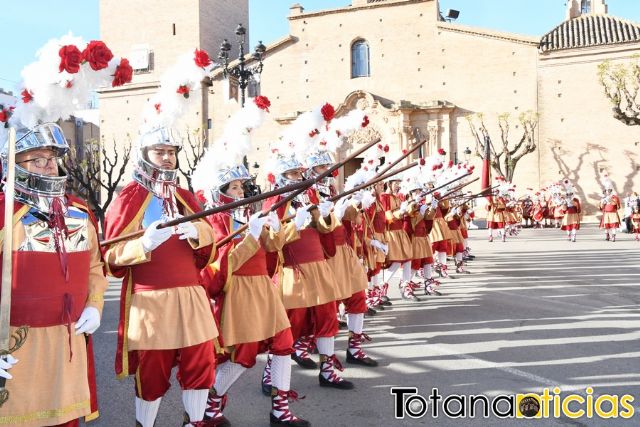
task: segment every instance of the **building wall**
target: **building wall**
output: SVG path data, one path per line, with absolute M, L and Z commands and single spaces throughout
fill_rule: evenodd
M 248 0 L 127 0 L 127 13 L 122 13 L 122 2 L 114 0 L 100 0 L 101 38 L 119 55 L 128 56 L 134 46 L 147 45 L 153 52 L 153 69 L 149 72 L 135 73 L 132 83 L 119 88 L 105 88 L 100 94 L 100 119 L 101 139 L 110 142 L 114 140 L 121 146 L 134 142 L 138 136 L 142 113 L 146 103 L 157 91 L 162 74 L 175 63 L 178 57 L 197 48 L 205 49 L 214 60 L 224 37 L 234 42 L 236 26 L 241 22 L 248 28 Z M 180 132 L 203 130 L 207 127 L 208 111 L 206 85 L 202 86 L 206 88 L 199 94 L 200 100 L 176 125 Z
M 405 0 L 357 5 L 347 8 L 301 14 L 299 8 L 292 7 L 289 19 L 292 42 L 285 47 L 268 52 L 261 78 L 261 92 L 272 100 L 271 117 L 286 124 L 288 118 L 327 102 L 339 106 L 349 94 L 359 90 L 373 94 L 386 104 L 397 110 L 394 117 L 379 125 L 386 140 L 397 154 L 411 138 L 411 128 L 417 126 L 427 135 L 432 128 L 436 129 L 434 141 L 429 146 L 431 150 L 442 147 L 463 161 L 465 147 L 475 148 L 465 115 L 476 112 L 487 113 L 487 125 L 493 132 L 497 114 L 511 111 L 515 120 L 520 112 L 536 108 L 536 39 L 466 27 L 438 21 L 437 2 L 432 0 Z M 235 101 L 225 101 L 223 87 L 226 83 L 218 77 L 214 78 L 208 103 L 213 108 L 214 126 L 210 137 L 215 139 L 221 133 L 227 119 L 238 107 Z M 371 77 L 351 78 L 351 44 L 358 39 L 366 39 L 370 50 Z M 280 134 L 283 126 L 268 122 L 252 139 L 257 150 L 248 157 L 262 165 L 269 156 L 268 143 Z M 444 101 L 455 105 L 453 112 L 425 111 L 421 108 L 435 101 Z M 521 174 L 523 181 L 537 178 L 537 158 L 524 159 L 529 172 Z M 409 103 L 415 107 L 402 108 L 403 103 Z M 259 170 L 263 180 L 267 172 Z
M 614 63 L 627 61 L 640 53 L 640 44 L 625 44 L 618 46 L 609 46 L 558 51 L 541 55 L 540 60 L 538 85 L 540 93 L 540 150 L 542 183 L 546 185 L 566 177 L 572 180 L 578 191 L 580 199 L 588 203 L 588 213 L 593 214 L 602 195 L 599 179 L 602 174 L 608 173 L 615 185 L 616 190 L 620 195 L 638 189 L 638 177 L 640 162 L 638 147 L 640 140 L 637 127 L 627 126 L 613 118 L 610 104 L 598 79 L 597 67 L 603 60 L 610 60 Z

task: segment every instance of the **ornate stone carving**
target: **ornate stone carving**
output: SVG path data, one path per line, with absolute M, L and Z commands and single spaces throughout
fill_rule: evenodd
M 367 99 L 363 98 L 359 98 L 356 103 L 356 107 L 361 110 L 366 110 L 369 106 Z
M 371 125 L 359 130 L 347 138 L 347 142 L 352 146 L 366 144 L 374 140 L 381 138 L 380 132 Z

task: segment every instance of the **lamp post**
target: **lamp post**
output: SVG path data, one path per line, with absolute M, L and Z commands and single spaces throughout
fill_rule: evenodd
M 259 76 L 263 69 L 263 56 L 267 48 L 259 41 L 258 45 L 254 48 L 253 58 L 258 61 L 257 65 L 251 67 L 247 66 L 245 58 L 245 50 L 244 46 L 246 37 L 246 30 L 242 24 L 238 24 L 235 32 L 239 50 L 238 61 L 238 65 L 229 68 L 229 54 L 231 50 L 231 45 L 227 39 L 224 39 L 220 47 L 220 51 L 218 57 L 222 63 L 224 77 L 232 76 L 237 79 L 241 94 L 241 106 L 244 107 L 245 101 L 245 91 L 251 79 Z
M 469 147 L 466 147 L 466 148 L 463 153 L 464 153 L 464 157 L 466 162 L 469 162 L 470 158 L 472 153 Z
M 266 48 L 261 40 L 255 47 L 252 56 L 258 63 L 252 67 L 247 66 L 245 58 L 245 52 L 246 30 L 242 24 L 238 24 L 235 33 L 239 49 L 238 60 L 238 64 L 230 68 L 229 63 L 230 52 L 232 46 L 226 38 L 221 44 L 218 56 L 222 64 L 223 76 L 227 78 L 231 76 L 237 79 L 241 97 L 241 107 L 244 107 L 245 101 L 245 91 L 249 83 L 253 79 L 258 79 L 263 69 L 263 58 Z M 259 186 L 254 183 L 255 179 L 250 182 L 249 195 L 260 194 L 261 191 Z M 249 169 L 248 159 L 244 156 L 243 161 L 245 168 Z

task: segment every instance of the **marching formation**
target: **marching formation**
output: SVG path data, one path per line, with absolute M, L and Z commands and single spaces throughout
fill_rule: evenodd
M 427 141 L 418 141 L 390 161 L 388 145 L 375 140 L 359 148 L 346 146 L 350 136 L 368 126 L 369 118 L 359 109 L 337 117 L 329 102 L 298 116 L 271 145 L 270 192 L 245 198 L 245 185 L 252 180 L 243 160 L 251 150 L 251 135 L 267 119 L 271 102 L 264 96 L 255 97 L 229 119 L 221 137 L 212 143 L 192 174 L 194 194 L 178 186 L 177 158 L 182 146 L 177 123 L 194 102 L 213 63 L 202 49 L 183 55 L 167 73 L 142 114 L 140 135 L 134 147 L 133 176 L 108 209 L 103 226 L 105 240 L 99 243 L 97 223 L 88 205 L 65 192 L 67 177 L 60 160 L 70 148 L 56 120 L 67 118 L 97 87 L 130 83 L 133 72 L 126 59 L 116 59 L 105 43 L 68 37 L 49 42 L 39 53 L 38 60 L 25 69 L 23 99 L 15 109 L 1 106 L 2 168 L 5 188 L 0 200 L 6 213 L 3 219 L 2 311 L 11 315 L 5 332 L 0 326 L 0 377 L 6 382 L 0 396 L 0 425 L 73 427 L 98 416 L 91 334 L 99 329 L 108 275 L 122 280 L 115 366 L 117 378 L 133 377 L 136 426 L 153 427 L 174 367 L 182 393 L 185 426 L 230 426 L 224 408 L 240 375 L 256 365 L 257 354 L 268 354 L 262 374 L 262 392 L 270 397 L 270 425 L 309 426 L 290 405 L 299 398 L 292 385 L 292 360 L 303 369 L 316 370 L 318 386 L 357 391 L 358 385 L 348 379 L 343 362 L 375 369 L 379 363 L 367 353 L 366 317 L 392 306 L 388 293 L 390 279 L 397 274 L 402 298 L 409 303 L 443 294 L 441 281 L 466 274 L 465 262 L 473 259 L 467 239 L 476 199 L 486 198 L 489 241 L 518 235 L 523 220 L 538 228 L 553 222 L 575 243 L 582 210 L 573 185 L 567 180 L 517 200 L 514 185 L 499 177 L 493 186 L 476 195 L 466 190 L 475 169 L 468 164 L 454 164 L 443 149 L 422 158 L 417 152 Z M 607 179 L 601 204 L 606 240 L 615 241 L 620 201 Z M 334 179 L 344 165 L 357 158 L 362 161 L 341 190 Z M 335 349 L 341 322 L 348 332 L 347 349 Z M 639 237 L 640 215 L 637 203 L 628 216 Z

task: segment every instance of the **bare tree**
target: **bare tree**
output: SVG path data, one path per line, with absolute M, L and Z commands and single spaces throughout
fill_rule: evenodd
M 476 141 L 475 150 L 475 154 L 484 160 L 486 149 L 486 144 L 489 144 L 491 154 L 490 163 L 492 168 L 501 176 L 509 181 L 513 180 L 514 172 L 517 164 L 522 157 L 536 150 L 535 135 L 535 131 L 538 124 L 538 115 L 532 111 L 527 111 L 519 115 L 518 120 L 522 133 L 519 139 L 515 144 L 511 144 L 510 139 L 510 113 L 505 113 L 498 115 L 498 126 L 500 133 L 500 145 L 496 148 L 492 141 L 484 122 L 484 115 L 480 113 L 468 115 L 466 118 L 469 124 L 473 135 Z
M 180 173 L 185 177 L 189 191 L 193 192 L 191 177 L 193 171 L 205 153 L 207 145 L 206 136 L 206 132 L 202 130 L 198 129 L 191 131 L 187 128 L 186 135 L 180 135 L 183 147 L 181 151 L 182 155 L 178 165 Z M 220 153 L 220 155 L 224 155 L 224 153 Z
M 81 151 L 77 146 L 72 146 L 64 161 L 67 173 L 70 178 L 70 191 L 88 200 L 90 206 L 94 211 L 102 227 L 106 210 L 112 201 L 130 158 L 131 148 L 130 142 L 123 147 L 116 148 L 115 140 L 108 148 L 106 143 L 100 144 L 96 138 L 83 142 Z M 103 190 L 106 196 L 103 201 L 101 195 Z
M 612 104 L 613 117 L 628 126 L 640 125 L 640 62 L 638 61 L 639 55 L 634 55 L 635 61 L 627 64 L 611 64 L 610 61 L 605 61 L 598 65 L 598 74 L 599 80 L 604 88 L 605 95 Z

